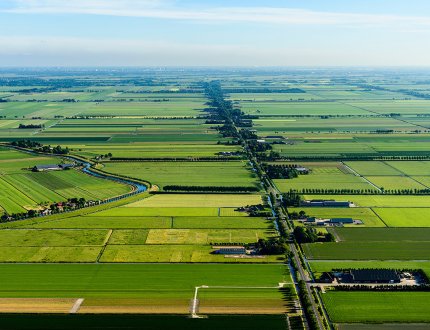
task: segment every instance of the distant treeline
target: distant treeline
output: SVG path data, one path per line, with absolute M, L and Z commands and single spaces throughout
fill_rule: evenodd
M 335 156 L 321 156 L 317 155 L 307 156 L 282 156 L 277 160 L 281 160 L 288 161 L 286 160 L 303 161 L 319 161 L 317 160 L 326 161 L 374 161 L 397 160 L 407 161 L 426 160 L 430 160 L 430 154 L 427 153 L 422 155 L 385 155 L 381 154 L 377 155 L 361 154 L 355 154 Z
M 430 189 L 390 189 L 384 190 L 382 187 L 381 190 L 373 189 L 331 189 L 309 188 L 298 190 L 293 190 L 293 192 L 304 194 L 329 195 L 390 195 L 430 195 Z
M 197 192 L 256 192 L 260 191 L 260 189 L 256 187 L 248 186 L 244 187 L 238 186 L 231 187 L 215 186 L 190 186 L 172 185 L 168 185 L 163 187 L 164 192 L 165 191 L 174 191 Z
M 302 89 L 298 88 L 277 89 L 261 88 L 224 88 L 223 90 L 228 93 L 306 93 L 306 91 Z

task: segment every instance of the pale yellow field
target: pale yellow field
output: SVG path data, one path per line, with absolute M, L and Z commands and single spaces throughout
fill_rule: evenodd
M 76 299 L 45 298 L 0 298 L 0 313 L 68 313 L 75 303 Z
M 125 207 L 237 207 L 249 205 L 253 205 L 262 203 L 262 199 L 261 195 L 243 194 L 165 194 L 158 194 L 149 198 L 126 205 Z

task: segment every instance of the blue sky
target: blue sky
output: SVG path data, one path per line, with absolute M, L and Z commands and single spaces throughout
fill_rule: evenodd
M 0 0 L 0 66 L 217 66 L 430 66 L 430 1 L 426 0 L 259 0 L 72 0 Z

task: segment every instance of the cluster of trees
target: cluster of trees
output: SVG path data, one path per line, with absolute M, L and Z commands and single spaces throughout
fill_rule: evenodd
M 246 212 L 252 217 L 268 217 L 272 215 L 270 210 L 271 209 L 266 206 L 268 205 L 259 204 L 255 204 L 257 205 L 249 205 L 235 209 L 235 211 L 242 212 Z
M 54 147 L 52 147 L 49 145 L 43 145 L 40 143 L 34 141 L 28 140 L 18 140 L 20 141 L 15 141 L 11 142 L 11 145 L 22 148 L 31 149 L 37 152 L 44 153 L 48 153 L 60 155 L 64 155 L 69 153 L 70 151 L 67 146 L 64 148 L 59 145 Z
M 309 171 L 300 171 L 300 172 L 296 169 L 300 166 L 295 164 L 279 165 L 273 165 L 265 164 L 264 167 L 266 174 L 272 179 L 291 179 L 296 178 L 301 174 L 305 175 L 309 174 Z
M 43 145 L 35 141 L 27 140 L 17 140 L 19 141 L 15 141 L 11 142 L 11 145 L 22 148 L 31 149 L 37 148 L 42 146 Z
M 279 238 L 259 239 L 257 243 L 256 242 L 256 247 L 259 251 L 261 254 L 268 255 L 274 255 L 285 254 L 287 250 L 286 242 L 284 238 Z
M 18 128 L 21 129 L 40 129 L 45 127 L 44 124 L 30 124 L 26 125 L 24 124 L 20 124 Z
M 294 229 L 293 233 L 296 241 L 301 244 L 304 243 L 327 242 L 335 242 L 335 238 L 333 234 L 329 233 L 321 234 L 319 235 L 315 228 L 307 226 L 305 227 L 300 226 L 296 226 Z
M 260 158 L 260 154 L 261 154 L 265 155 L 266 151 L 268 151 L 272 150 L 273 146 L 268 143 L 265 143 L 259 142 L 255 139 L 251 139 L 253 140 L 248 140 L 248 146 L 251 151 L 251 152 L 257 154 Z
M 293 220 L 304 219 L 308 217 L 305 211 L 301 210 L 302 211 L 296 212 L 297 211 L 289 212 L 289 217 Z
M 297 191 L 291 190 L 290 191 L 282 195 L 282 199 L 285 207 L 296 207 L 300 206 L 302 199 L 302 197 Z
M 111 158 L 113 156 L 112 153 L 108 152 L 110 153 L 103 154 L 105 155 L 102 154 L 94 157 L 94 159 L 99 160 L 107 158 Z
M 165 191 L 174 191 L 197 192 L 258 192 L 260 189 L 256 187 L 252 186 L 232 186 L 228 187 L 220 186 L 190 186 L 172 185 L 168 185 L 163 187 L 164 192 Z

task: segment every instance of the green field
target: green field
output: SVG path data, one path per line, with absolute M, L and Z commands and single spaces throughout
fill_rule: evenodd
M 362 241 L 345 241 L 347 242 L 329 243 L 321 243 L 303 244 L 305 255 L 310 259 L 345 260 L 428 260 L 428 249 L 430 249 L 430 241 L 421 242 L 411 241 L 374 241 L 370 242 Z
M 50 297 L 54 298 L 63 297 L 74 297 L 114 299 L 119 298 L 145 298 L 182 299 L 188 309 L 188 300 L 192 298 L 195 286 L 203 284 L 221 286 L 275 286 L 280 282 L 289 280 L 287 269 L 284 265 L 211 265 L 207 264 L 189 265 L 185 264 L 133 265 L 126 264 L 72 265 L 7 265 L 1 264 L 0 269 L 1 278 L 0 291 L 0 297 L 28 297 L 33 298 Z M 29 272 L 33 276 L 28 276 Z
M 161 187 L 168 185 L 199 186 L 244 186 L 248 187 L 257 185 L 255 177 L 249 170 L 245 164 L 241 162 L 134 162 L 132 163 L 106 163 L 104 170 L 111 173 L 134 177 L 140 179 L 146 180 Z
M 427 303 L 430 296 L 428 292 L 349 292 L 329 291 L 322 295 L 326 307 L 332 321 L 341 323 L 358 322 L 376 322 L 378 323 L 391 322 L 417 323 L 430 321 L 430 305 Z
M 388 226 L 393 227 L 430 227 L 430 208 L 420 208 L 422 207 L 412 208 L 406 206 L 410 206 L 406 204 L 404 208 L 398 208 L 394 207 L 390 208 L 374 208 L 374 210 L 384 221 Z

